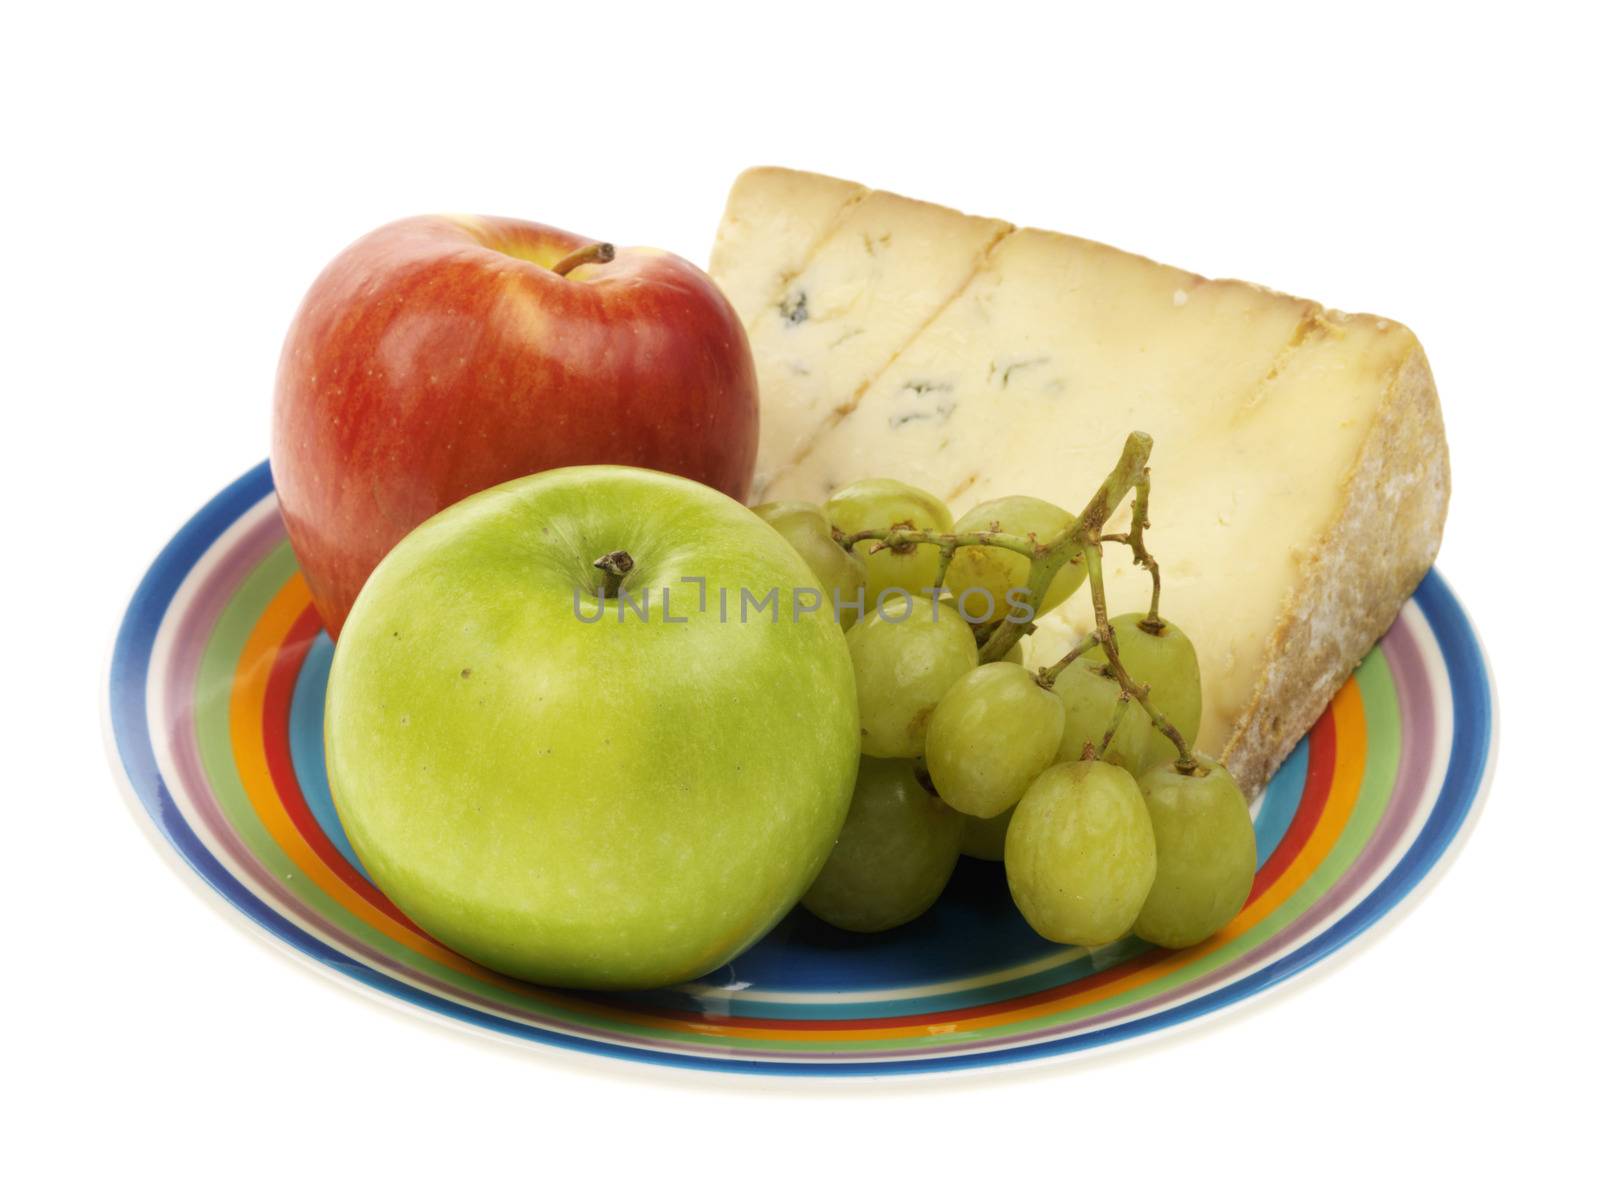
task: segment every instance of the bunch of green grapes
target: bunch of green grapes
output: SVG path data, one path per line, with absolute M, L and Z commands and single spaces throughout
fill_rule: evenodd
M 1246 902 L 1256 868 L 1254 834 L 1245 798 L 1223 766 L 1190 750 L 1201 720 L 1201 678 L 1194 646 L 1177 625 L 1151 612 L 1117 615 L 1060 664 L 1035 672 L 1025 666 L 1024 638 L 992 642 L 1009 622 L 1031 631 L 1033 618 L 1062 604 L 1097 572 L 1062 542 L 1054 575 L 1042 581 L 1032 575 L 1040 550 L 1075 529 L 1074 514 L 1036 498 L 1010 497 L 983 503 L 956 521 L 937 497 L 893 480 L 873 479 L 846 486 L 821 507 L 780 501 L 756 509 L 802 554 L 827 594 L 845 599 L 838 614 L 854 662 L 863 753 L 853 803 L 835 850 L 802 903 L 817 917 L 846 930 L 876 933 L 915 919 L 936 901 L 961 855 L 1003 863 L 1011 895 L 1026 920 L 1042 936 L 1065 944 L 1100 945 L 1132 933 L 1164 947 L 1193 946 L 1225 926 Z

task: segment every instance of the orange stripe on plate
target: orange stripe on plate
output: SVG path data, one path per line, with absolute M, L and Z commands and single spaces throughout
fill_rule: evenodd
M 302 873 L 343 909 L 385 935 L 436 962 L 488 982 L 503 983 L 498 975 L 420 936 L 389 917 L 348 886 L 313 852 L 284 808 L 273 784 L 261 735 L 267 687 L 273 665 L 301 612 L 310 604 L 310 595 L 302 576 L 296 573 L 266 607 L 244 646 L 235 676 L 230 700 L 229 729 L 238 773 L 255 812 L 272 838 Z
M 976 1032 L 1061 1013 L 1092 1002 L 1110 999 L 1157 980 L 1216 950 L 1218 942 L 1210 940 L 1196 947 L 1164 957 L 1149 966 L 1114 981 L 1038 1005 L 1027 1005 L 955 1021 L 940 1021 L 856 1029 L 794 1030 L 768 1027 L 756 1032 L 742 1027 L 629 1012 L 626 1016 L 640 1025 L 718 1035 L 725 1038 L 772 1042 L 863 1042 Z M 1354 810 L 1364 772 L 1366 753 L 1365 719 L 1358 686 L 1351 679 L 1331 702 L 1339 754 L 1322 817 L 1300 854 L 1286 868 L 1281 877 L 1216 937 L 1224 941 L 1241 935 L 1265 919 L 1300 888 L 1336 844 Z
M 522 992 L 572 1012 L 592 1014 L 636 1028 L 684 1031 L 745 1041 L 794 1043 L 884 1041 L 960 1031 L 974 1033 L 1050 1015 L 1115 997 L 1162 978 L 1216 949 L 1215 940 L 1169 956 L 1127 976 L 1035 1006 L 1026 1005 L 962 1020 L 852 1029 L 757 1029 L 615 1008 L 583 998 L 553 994 L 492 972 L 399 925 L 348 887 L 314 854 L 284 809 L 272 783 L 260 735 L 267 683 L 274 660 L 310 599 L 303 579 L 297 573 L 267 607 L 243 650 L 230 707 L 230 730 L 238 770 L 254 809 L 273 838 L 301 870 L 339 905 L 384 934 L 437 963 L 502 988 Z M 1352 679 L 1332 701 L 1338 748 L 1337 764 L 1323 816 L 1302 851 L 1272 886 L 1261 894 L 1217 938 L 1224 941 L 1239 937 L 1269 916 L 1305 883 L 1338 841 L 1355 806 L 1365 768 L 1366 734 L 1359 690 Z
M 1266 919 L 1302 886 L 1333 849 L 1353 813 L 1364 775 L 1367 744 L 1364 711 L 1358 687 L 1353 679 L 1343 686 L 1331 704 L 1336 730 L 1338 757 L 1322 817 L 1302 851 L 1277 881 L 1215 937 L 1223 942 L 1236 938 Z M 937 1022 L 857 1030 L 791 1031 L 768 1029 L 761 1032 L 766 1039 L 786 1041 L 866 1041 L 955 1032 L 974 1032 L 1065 1012 L 1090 1003 L 1110 999 L 1160 979 L 1216 950 L 1219 941 L 1212 940 L 1170 955 L 1145 968 L 1111 982 L 1036 1006 L 1024 1005 L 998 1013 L 951 1022 Z M 739 1037 L 749 1032 L 700 1022 L 679 1022 L 679 1028 Z

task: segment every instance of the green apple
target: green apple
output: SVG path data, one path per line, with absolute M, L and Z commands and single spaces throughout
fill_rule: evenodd
M 378 885 L 423 929 L 461 953 L 498 971 L 544 984 L 590 988 L 646 988 L 689 980 L 717 968 L 755 941 L 794 905 L 826 861 L 848 811 L 861 746 L 851 661 L 842 631 L 816 597 L 813 573 L 779 533 L 729 497 L 686 479 L 632 468 L 593 466 L 549 471 L 479 493 L 428 520 L 394 547 L 364 586 L 337 643 L 327 697 L 325 736 L 331 792 L 352 845 Z

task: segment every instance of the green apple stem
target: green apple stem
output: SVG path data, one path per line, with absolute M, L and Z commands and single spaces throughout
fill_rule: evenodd
M 576 268 L 585 264 L 611 262 L 615 256 L 615 246 L 605 241 L 585 246 L 563 258 L 550 269 L 555 273 L 564 276 Z
M 627 575 L 634 570 L 635 562 L 626 550 L 617 550 L 608 553 L 595 560 L 592 565 L 601 572 L 598 590 L 599 597 L 603 600 L 613 598 L 618 594 Z

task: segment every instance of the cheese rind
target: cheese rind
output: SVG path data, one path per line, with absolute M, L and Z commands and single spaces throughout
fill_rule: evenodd
M 754 486 L 756 496 L 764 490 L 777 469 L 804 453 L 812 441 L 850 410 L 872 378 L 862 367 L 882 369 L 969 280 L 988 249 L 1012 227 L 1003 222 L 966 216 L 955 211 L 882 192 L 872 192 L 844 208 L 803 267 L 747 325 L 762 395 L 762 429 Z
M 1342 489 L 1337 517 L 1319 539 L 1275 625 L 1250 702 L 1236 720 L 1221 757 L 1236 777 L 1253 792 L 1264 785 L 1394 618 L 1426 574 L 1438 552 L 1450 491 L 1450 471 L 1441 410 L 1430 368 L 1420 344 L 1414 340 L 1394 373 Z
M 902 344 L 817 347 L 834 387 L 856 386 L 858 399 L 840 415 L 818 414 L 776 398 L 787 433 L 780 446 L 763 446 L 766 497 L 819 501 L 851 479 L 890 475 L 931 491 L 961 510 L 996 496 L 1023 493 L 1077 510 L 1102 479 L 1132 429 L 1154 436 L 1150 547 L 1163 565 L 1163 613 L 1189 632 L 1201 659 L 1206 708 L 1199 746 L 1224 758 L 1244 789 L 1258 791 L 1394 616 L 1436 555 L 1450 486 L 1438 400 L 1421 346 L 1406 327 L 1379 318 L 1347 315 L 1238 281 L 1213 281 L 1085 240 L 1021 229 L 988 248 L 977 270 Z M 1092 624 L 1086 590 L 1042 622 L 1029 650 L 1034 663 L 1053 660 Z M 1120 547 L 1109 547 L 1106 582 L 1113 613 L 1146 606 L 1149 581 Z M 828 238 L 796 278 L 828 276 L 838 289 L 859 265 Z M 771 340 L 753 340 L 759 369 L 776 371 Z M 1126 527 L 1126 503 L 1110 528 Z M 775 402 L 764 395 L 764 422 Z

